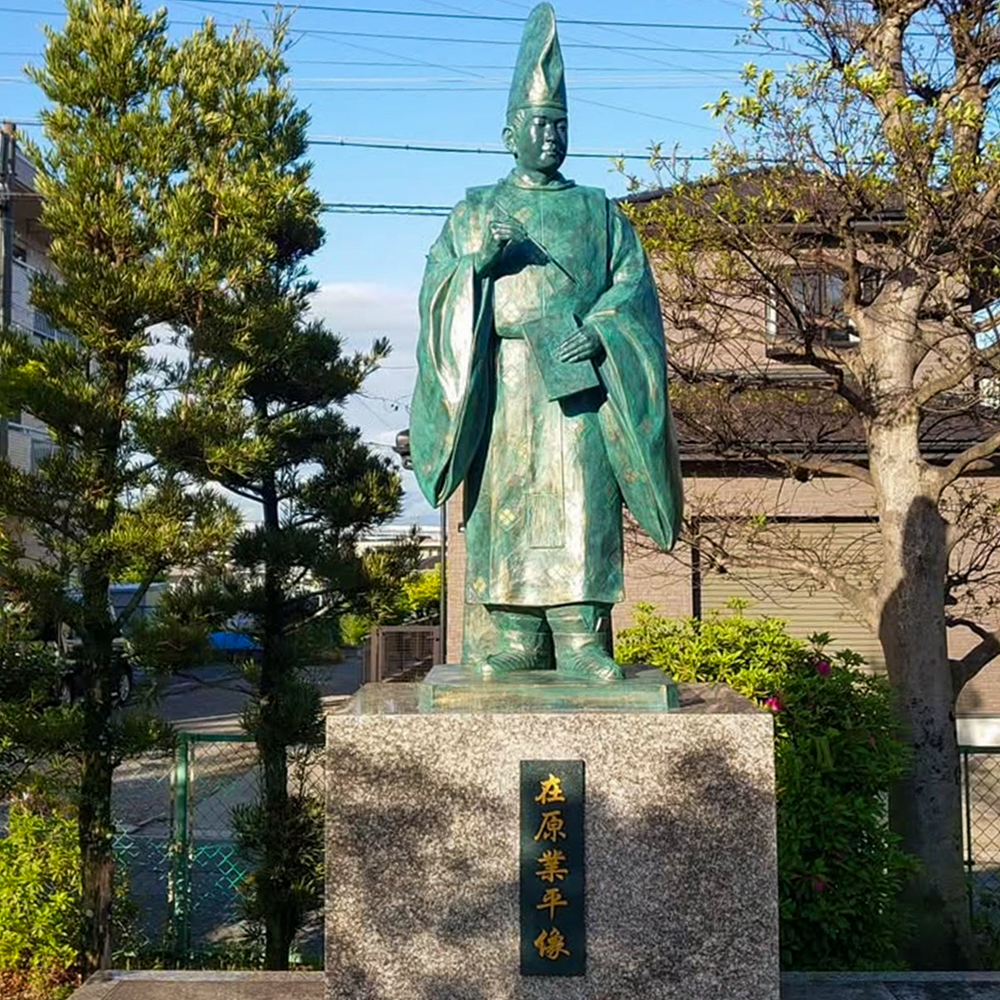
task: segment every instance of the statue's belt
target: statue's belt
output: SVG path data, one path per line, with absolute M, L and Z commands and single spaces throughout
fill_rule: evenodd
M 580 325 L 575 316 L 561 313 L 554 313 L 550 315 L 533 317 L 521 320 L 516 323 L 497 326 L 495 332 L 498 338 L 508 340 L 528 340 L 534 342 L 538 337 L 554 338 L 560 343 L 570 333 Z

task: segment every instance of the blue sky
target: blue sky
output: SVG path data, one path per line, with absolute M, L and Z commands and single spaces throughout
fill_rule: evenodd
M 509 81 L 523 21 L 532 4 L 511 0 L 315 0 L 294 11 L 289 61 L 295 94 L 312 115 L 314 182 L 325 202 L 448 206 L 459 200 L 467 186 L 493 182 L 510 168 L 507 156 L 405 151 L 324 144 L 338 140 L 498 148 Z M 570 105 L 570 155 L 562 172 L 582 183 L 605 187 L 611 195 L 624 194 L 624 182 L 604 157 L 579 157 L 573 153 L 643 153 L 653 141 L 694 154 L 703 153 L 719 133 L 703 106 L 726 88 L 737 88 L 739 68 L 748 61 L 777 64 L 736 42 L 746 23 L 744 0 L 565 0 L 557 2 Z M 322 285 L 314 308 L 354 347 L 366 347 L 376 335 L 389 336 L 394 354 L 347 411 L 369 440 L 384 448 L 407 423 L 407 407 L 415 373 L 413 353 L 417 330 L 416 301 L 425 255 L 444 219 L 403 215 L 327 214 L 327 243 L 313 261 L 313 275 Z M 23 65 L 41 61 L 44 24 L 62 24 L 62 6 L 52 0 L 13 0 L 1 7 L 7 35 L 0 50 L 0 117 L 20 122 L 34 138 L 43 95 L 23 75 Z M 174 34 L 187 34 L 208 15 L 224 26 L 243 19 L 262 26 L 267 5 L 223 0 L 174 1 L 167 6 Z M 405 519 L 435 520 L 407 473 Z M 618 22 L 614 25 L 574 25 L 571 20 Z M 626 22 L 667 25 L 635 27 Z

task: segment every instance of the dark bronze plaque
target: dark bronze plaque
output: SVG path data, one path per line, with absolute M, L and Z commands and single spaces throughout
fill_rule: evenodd
M 586 951 L 585 921 L 584 814 L 584 762 L 580 760 L 563 761 L 520 761 L 520 969 L 523 976 L 581 976 L 585 974 Z

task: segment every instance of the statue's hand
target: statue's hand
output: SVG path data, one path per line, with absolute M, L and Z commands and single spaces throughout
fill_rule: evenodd
M 564 340 L 556 352 L 558 359 L 565 362 L 574 362 L 594 358 L 600 354 L 602 347 L 600 339 L 594 331 L 585 326 L 578 329 Z
M 475 263 L 477 274 L 491 274 L 497 266 L 507 246 L 525 241 L 528 237 L 524 228 L 515 218 L 501 220 L 492 220 L 488 226 L 483 246 L 477 254 Z

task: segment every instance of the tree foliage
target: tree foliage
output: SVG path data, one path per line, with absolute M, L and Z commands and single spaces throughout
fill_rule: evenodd
M 69 624 L 81 640 L 83 695 L 76 734 L 62 746 L 78 763 L 79 836 L 84 920 L 81 965 L 84 973 L 110 961 L 112 854 L 111 780 L 117 762 L 164 738 L 163 729 L 136 712 L 119 712 L 112 703 L 115 646 L 148 587 L 167 567 L 197 567 L 230 541 L 240 518 L 218 490 L 197 483 L 182 462 L 164 460 L 183 447 L 169 403 L 180 393 L 204 421 L 191 393 L 247 384 L 281 386 L 312 365 L 287 411 L 254 416 L 274 428 L 270 436 L 245 440 L 232 411 L 218 410 L 219 424 L 192 428 L 211 464 L 216 442 L 241 442 L 240 475 L 252 476 L 266 454 L 313 454 L 291 435 L 331 369 L 344 391 L 356 383 L 369 361 L 339 361 L 339 345 L 314 328 L 297 339 L 307 286 L 294 286 L 299 259 L 318 245 L 317 197 L 303 185 L 305 166 L 282 171 L 275 165 L 302 155 L 304 117 L 283 137 L 276 120 L 288 112 L 286 91 L 276 86 L 274 48 L 240 27 L 223 39 L 211 23 L 177 43 L 170 40 L 163 11 L 148 16 L 134 0 L 68 0 L 66 21 L 60 30 L 48 29 L 44 62 L 30 73 L 45 96 L 43 145 L 31 150 L 55 275 L 39 275 L 32 288 L 33 303 L 61 334 L 45 341 L 15 329 L 0 335 L 0 407 L 5 416 L 29 414 L 46 425 L 57 448 L 28 472 L 0 460 L 0 510 L 37 539 L 46 557 L 29 565 L 13 550 L 3 564 L 3 586 L 25 596 L 35 611 Z M 356 441 L 331 417 L 306 427 L 312 445 L 338 451 L 345 477 L 313 481 L 314 506 L 336 511 L 368 469 Z M 194 381 L 165 348 L 190 345 L 221 358 L 230 339 L 237 346 L 215 370 L 219 381 Z M 253 367 L 240 359 L 259 350 L 242 334 L 241 317 L 274 341 L 273 368 Z M 108 584 L 126 574 L 140 582 L 133 599 L 116 619 L 108 604 Z M 264 531 L 241 536 L 242 566 L 256 565 L 269 544 Z M 337 547 L 305 532 L 298 543 L 331 556 Z M 317 349 L 305 361 L 304 342 Z
M 201 483 L 222 486 L 251 506 L 257 517 L 236 534 L 221 585 L 229 611 L 260 647 L 260 658 L 249 674 L 256 690 L 242 724 L 255 737 L 263 770 L 261 799 L 235 816 L 240 840 L 254 859 L 252 907 L 265 926 L 265 967 L 287 969 L 291 941 L 308 913 L 322 902 L 315 889 L 316 803 L 288 791 L 290 748 L 322 743 L 320 700 L 316 688 L 300 675 L 312 648 L 316 622 L 352 607 L 367 582 L 356 544 L 358 536 L 399 511 L 400 480 L 388 460 L 373 453 L 343 417 L 342 405 L 390 350 L 387 341 L 377 340 L 368 353 L 347 354 L 340 338 L 309 312 L 316 285 L 307 275 L 307 261 L 322 243 L 319 196 L 310 184 L 310 166 L 305 159 L 308 115 L 295 104 L 283 59 L 288 24 L 279 18 L 266 46 L 244 36 L 223 38 L 205 30 L 193 43 L 178 82 L 177 103 L 191 183 L 177 209 L 184 221 L 172 249 L 197 278 L 184 304 L 184 333 L 190 356 L 180 373 L 181 394 L 165 413 L 156 452 L 165 467 Z
M 774 523 L 761 532 L 761 519 L 776 510 L 697 510 L 696 540 L 713 567 L 735 570 L 760 564 L 796 574 L 838 594 L 878 636 L 913 758 L 910 772 L 893 789 L 892 822 L 922 866 L 905 891 L 919 922 L 906 955 L 916 965 L 959 968 L 975 962 L 962 867 L 955 701 L 962 688 L 1000 649 L 984 588 L 992 576 L 994 490 L 986 477 L 996 470 L 1000 428 L 990 397 L 1000 352 L 995 305 L 1000 274 L 1000 134 L 995 113 L 1000 37 L 996 6 L 984 0 L 779 0 L 755 4 L 749 40 L 789 58 L 786 72 L 747 64 L 739 91 L 725 93 L 710 107 L 725 131 L 707 175 L 695 179 L 659 149 L 653 160 L 673 184 L 660 197 L 639 199 L 632 213 L 662 274 L 662 298 L 669 323 L 678 424 L 699 450 L 803 483 L 816 476 L 846 478 L 866 493 L 878 544 L 863 579 L 814 552 L 783 543 Z M 970 651 L 950 661 L 946 639 L 946 627 L 965 631 Z M 732 530 L 742 514 L 745 533 Z
M 861 670 L 862 659 L 849 650 L 826 652 L 829 635 L 814 635 L 812 647 L 790 636 L 780 619 L 745 617 L 739 607 L 730 614 L 675 621 L 658 616 L 650 605 L 641 605 L 634 625 L 618 634 L 615 655 L 623 662 L 656 665 L 681 682 L 722 682 L 774 713 L 781 959 L 783 968 L 798 970 L 886 969 L 900 966 L 895 941 L 900 920 L 896 894 L 913 865 L 886 824 L 885 799 L 892 781 L 903 773 L 906 758 L 884 681 Z
M 48 788 L 56 790 L 72 777 L 51 757 L 75 741 L 79 733 L 79 711 L 74 707 L 57 704 L 56 699 L 60 689 L 61 669 L 53 650 L 36 639 L 34 624 L 27 606 L 6 600 L 0 602 L 0 801 L 6 801 L 19 792 Z

